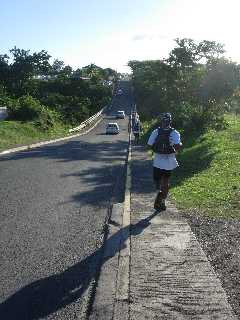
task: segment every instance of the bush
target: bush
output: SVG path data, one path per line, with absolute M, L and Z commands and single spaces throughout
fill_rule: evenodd
M 64 111 L 65 117 L 67 120 L 67 121 L 71 123 L 71 125 L 78 125 L 85 120 L 90 116 L 90 112 L 89 103 L 88 101 L 80 101 L 80 102 L 66 106 Z
M 40 101 L 28 95 L 29 96 L 23 96 L 16 100 L 8 98 L 6 101 L 9 115 L 9 119 L 13 120 L 24 121 L 34 121 L 34 124 L 44 130 L 48 130 L 49 128 L 53 127 L 56 121 L 60 119 L 60 118 L 57 112 L 50 109 L 40 103 Z
M 7 107 L 8 115 L 8 119 L 12 117 L 11 116 L 10 110 L 14 109 L 15 107 L 16 109 L 17 101 L 17 100 L 11 98 L 5 95 L 1 94 L 0 97 L 0 107 Z
M 192 104 L 188 102 L 183 102 L 178 106 L 170 107 L 170 111 L 173 115 L 175 125 L 179 128 L 189 131 L 194 131 L 204 130 L 207 128 L 219 129 L 223 129 L 226 125 L 224 118 L 225 109 L 224 105 L 216 104 L 212 103 L 207 105 L 199 104 Z
M 13 120 L 27 121 L 32 120 L 38 118 L 40 114 L 43 107 L 39 101 L 31 96 L 27 95 L 28 96 L 23 96 L 16 100 L 12 100 L 9 102 L 7 107 L 8 109 L 9 118 Z
M 38 119 L 34 121 L 34 124 L 40 128 L 40 129 L 45 131 L 50 129 L 50 128 L 54 127 L 55 124 L 60 118 L 58 113 L 44 106 L 43 105 L 41 112 L 38 117 Z
M 42 103 L 47 106 L 53 109 L 61 111 L 63 105 L 65 104 L 66 100 L 68 97 L 61 95 L 63 94 L 55 93 L 48 93 L 47 95 L 40 98 L 41 103 Z
M 72 125 L 77 125 L 81 122 L 85 120 L 92 114 L 96 112 L 95 108 L 93 106 L 88 98 L 80 98 L 77 96 L 64 96 L 60 94 L 54 93 L 55 94 L 50 94 L 46 97 L 41 100 L 52 109 L 60 115 L 62 121 L 66 123 L 70 123 Z M 99 110 L 99 108 L 96 109 Z

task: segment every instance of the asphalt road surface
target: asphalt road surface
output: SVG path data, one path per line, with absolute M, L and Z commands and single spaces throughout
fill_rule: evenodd
M 105 127 L 108 122 L 115 121 L 113 116 L 116 110 L 124 110 L 129 114 L 132 102 L 128 83 L 122 82 L 123 94 L 114 98 L 112 108 L 98 125 L 92 131 L 85 135 L 59 143 L 52 144 L 29 151 L 12 154 L 0 158 L 0 296 L 0 319 L 4 320 L 67 319 L 77 319 L 85 310 L 86 302 L 89 297 L 89 287 L 96 277 L 101 253 L 100 247 L 103 234 L 104 224 L 107 216 L 110 203 L 121 201 L 123 196 L 125 163 L 128 144 L 128 118 L 117 120 L 120 127 L 120 135 L 105 135 Z

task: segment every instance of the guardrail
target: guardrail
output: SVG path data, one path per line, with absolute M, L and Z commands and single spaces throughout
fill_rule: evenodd
M 86 127 L 86 126 L 90 124 L 102 114 L 108 106 L 106 106 L 102 109 L 96 114 L 92 116 L 88 119 L 83 122 L 77 127 L 70 129 L 69 132 L 70 133 L 77 131 L 79 131 Z
M 5 117 L 6 119 L 8 115 L 7 111 L 7 108 L 5 107 L 0 107 L 0 121 L 5 119 Z
M 84 132 L 79 134 L 73 135 L 69 135 L 65 137 L 61 138 L 59 138 L 47 141 L 44 141 L 28 145 L 18 147 L 2 151 L 1 153 L 0 151 L 0 156 L 2 156 L 10 153 L 17 152 L 21 151 L 28 150 L 46 145 L 70 139 L 79 135 L 84 134 Z M 102 109 L 99 112 L 88 119 L 86 120 L 77 127 L 69 130 L 69 133 L 72 132 L 80 130 L 85 127 L 99 117 L 103 112 L 105 110 L 112 105 L 108 105 L 110 106 L 106 106 Z M 92 129 L 90 127 L 90 129 L 86 131 L 86 133 L 90 130 Z

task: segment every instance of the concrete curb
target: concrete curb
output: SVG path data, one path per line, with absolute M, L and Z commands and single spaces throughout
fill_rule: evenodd
M 112 204 L 107 225 L 108 233 L 105 241 L 103 255 L 103 261 L 96 287 L 96 291 L 93 299 L 93 303 L 90 307 L 90 311 L 89 320 L 125 320 L 129 319 L 129 295 L 130 273 L 130 197 L 131 175 L 131 170 L 129 164 L 131 160 L 131 136 L 129 133 L 129 145 L 127 153 L 127 158 L 125 164 L 127 167 L 124 196 L 124 202 Z
M 119 249 L 121 245 L 121 239 L 122 241 L 121 232 L 123 211 L 124 209 L 123 203 L 114 203 L 110 209 L 110 219 L 107 225 L 108 232 L 105 239 L 103 252 L 102 261 L 99 277 L 96 283 L 95 293 L 91 298 L 93 303 L 90 306 L 90 314 L 88 320 L 113 320 L 113 315 L 115 303 L 116 289 L 119 259 Z
M 124 208 L 123 213 L 122 222 L 121 241 L 119 255 L 118 270 L 116 288 L 116 292 L 115 303 L 114 307 L 113 320 L 119 320 L 117 319 L 125 320 L 129 319 L 129 305 L 130 267 L 130 258 L 131 254 L 130 241 L 130 205 L 131 195 L 130 191 L 131 185 L 131 170 L 130 166 L 131 158 L 131 132 L 129 135 L 129 147 L 127 161 L 127 170 L 125 188 Z
M 102 118 L 95 123 L 93 127 L 89 128 L 87 131 L 80 133 L 76 134 L 61 138 L 45 141 L 33 144 L 22 146 L 10 149 L 5 150 L 1 152 L 0 151 L 0 156 L 3 156 L 11 153 L 18 152 L 22 151 L 29 150 L 40 147 L 46 145 L 62 141 L 66 140 L 86 134 L 96 127 L 101 120 L 102 122 Z

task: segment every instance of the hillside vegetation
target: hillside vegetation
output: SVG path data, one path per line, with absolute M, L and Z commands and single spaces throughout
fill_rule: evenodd
M 180 168 L 176 169 L 173 175 L 171 185 L 171 195 L 180 208 L 199 211 L 210 216 L 221 216 L 240 217 L 240 128 L 240 65 L 223 57 L 224 46 L 213 41 L 203 41 L 197 44 L 191 39 L 176 39 L 177 46 L 172 50 L 168 59 L 152 61 L 130 61 L 129 65 L 133 72 L 133 83 L 138 111 L 143 121 L 144 134 L 141 140 L 145 142 L 153 128 L 158 125 L 158 116 L 163 112 L 171 112 L 174 120 L 173 126 L 181 132 L 183 143 L 183 149 L 178 156 Z
M 178 158 L 181 166 L 176 170 L 172 178 L 172 185 L 171 194 L 177 203 L 179 208 L 195 210 L 199 211 L 209 216 L 220 217 L 227 217 L 240 218 L 240 117 L 228 115 L 225 119 L 229 125 L 226 129 L 218 131 L 210 130 L 199 136 L 192 135 L 184 140 L 184 147 Z
M 66 128 L 75 126 L 96 113 L 110 102 L 112 95 L 115 83 L 118 77 L 118 73 L 110 68 L 103 69 L 93 64 L 82 68 L 74 70 L 69 66 L 65 66 L 63 61 L 56 59 L 50 64 L 51 56 L 44 50 L 32 53 L 28 50 L 19 49 L 15 47 L 7 54 L 0 55 L 0 107 L 7 107 L 8 113 L 8 123 L 0 122 L 0 148 L 12 146 L 15 142 L 20 144 L 46 137 L 65 132 Z M 13 137 L 16 132 L 17 136 Z
M 0 151 L 6 150 L 6 149 L 17 146 L 30 144 L 36 142 L 47 140 L 53 138 L 61 137 L 67 135 L 69 127 L 63 123 L 59 123 L 55 122 L 53 127 L 52 127 L 47 130 L 41 130 L 32 122 L 8 121 L 0 121 Z

